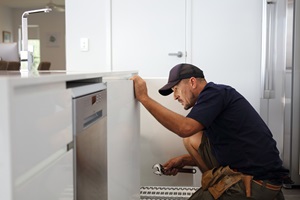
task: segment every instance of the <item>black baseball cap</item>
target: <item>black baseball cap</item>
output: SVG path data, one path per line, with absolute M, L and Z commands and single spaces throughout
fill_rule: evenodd
M 190 77 L 200 78 L 204 78 L 204 75 L 202 70 L 195 66 L 190 64 L 183 63 L 175 66 L 170 70 L 169 74 L 168 83 L 160 89 L 159 88 L 159 93 L 164 96 L 166 96 L 172 93 L 172 87 L 173 87 L 177 84 L 183 79 L 192 78 Z

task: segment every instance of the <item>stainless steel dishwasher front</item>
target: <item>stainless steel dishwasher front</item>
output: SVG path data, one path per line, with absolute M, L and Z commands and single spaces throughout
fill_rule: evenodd
M 75 200 L 107 200 L 107 126 L 107 90 L 102 86 L 102 90 L 87 94 L 77 97 L 73 97 L 73 118 L 74 126 L 73 124 L 74 134 L 74 178 Z

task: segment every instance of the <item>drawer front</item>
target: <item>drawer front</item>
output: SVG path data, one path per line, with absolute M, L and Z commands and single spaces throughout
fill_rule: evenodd
M 11 149 L 13 172 L 12 170 L 13 178 L 15 178 L 25 173 L 34 166 L 61 149 L 66 147 L 67 144 L 73 140 L 72 131 L 72 102 L 71 93 L 65 88 L 65 84 L 60 83 L 58 84 L 44 85 L 23 87 L 15 89 L 15 97 L 12 102 L 11 130 Z
M 34 175 L 29 179 L 20 183 L 14 183 L 19 185 L 14 187 L 13 197 L 14 200 L 63 200 L 61 199 L 68 200 L 74 200 L 73 179 L 73 150 L 68 151 L 68 152 L 45 168 L 41 171 Z

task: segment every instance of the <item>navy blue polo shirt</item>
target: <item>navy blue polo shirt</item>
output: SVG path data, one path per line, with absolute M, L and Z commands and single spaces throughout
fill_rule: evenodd
M 259 115 L 247 100 L 233 88 L 229 86 L 217 84 L 210 82 L 205 87 L 198 97 L 197 101 L 187 117 L 195 119 L 205 127 L 204 132 L 209 139 L 216 158 L 221 165 L 225 166 L 229 165 L 232 169 L 236 169 L 241 172 L 246 174 L 253 175 L 255 179 L 276 179 L 283 175 L 286 175 L 288 171 L 282 167 L 282 161 L 279 156 L 279 152 L 276 146 L 276 142 L 267 126 Z

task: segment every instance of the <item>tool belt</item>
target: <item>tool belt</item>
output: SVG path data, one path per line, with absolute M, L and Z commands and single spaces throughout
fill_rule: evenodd
M 277 191 L 281 190 L 282 186 L 280 185 L 275 185 L 268 183 L 265 182 L 261 180 L 253 180 L 253 182 L 268 189 L 272 190 Z
M 211 193 L 214 198 L 214 199 L 218 199 L 226 190 L 241 180 L 242 180 L 245 186 L 246 191 L 246 196 L 250 198 L 251 192 L 251 186 L 252 176 L 245 175 L 239 172 L 237 172 L 229 168 L 229 166 L 225 166 L 227 167 L 212 168 L 214 169 L 208 171 L 203 174 L 201 184 L 202 182 L 202 188 L 203 190 L 207 190 Z

